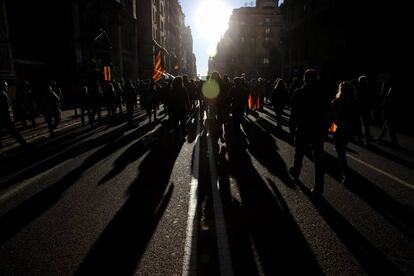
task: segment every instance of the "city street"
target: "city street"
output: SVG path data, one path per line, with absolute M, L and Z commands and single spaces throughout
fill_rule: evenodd
M 290 113 L 285 110 L 283 128 L 277 128 L 274 111 L 266 105 L 262 112 L 245 116 L 240 136 L 227 123 L 223 140 L 215 139 L 214 126 L 199 109 L 189 121 L 186 139 L 179 139 L 169 125 L 168 116 L 158 114 L 160 120 L 150 123 L 143 110 L 135 111 L 133 126 L 128 125 L 124 117 L 119 116 L 92 128 L 88 125 L 81 126 L 78 118 L 68 119 L 66 127 L 59 130 L 53 138 L 33 140 L 34 149 L 27 153 L 12 145 L 7 160 L 0 163 L 0 275 L 271 275 L 414 275 L 414 137 L 399 135 L 400 148 L 392 148 L 389 141 L 364 145 L 350 143 L 346 149 L 352 178 L 346 185 L 341 185 L 337 156 L 331 140 L 325 142 L 325 191 L 320 199 L 309 193 L 314 184 L 314 168 L 311 154 L 306 155 L 299 181 L 294 181 L 287 172 L 293 161 L 294 150 L 286 123 Z M 372 132 L 376 136 L 380 129 L 373 127 Z

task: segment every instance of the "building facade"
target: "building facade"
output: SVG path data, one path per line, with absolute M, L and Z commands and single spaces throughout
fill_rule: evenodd
M 139 66 L 137 40 L 137 25 L 136 0 L 76 0 L 60 2 L 49 0 L 40 1 L 2 0 L 1 11 L 7 16 L 2 16 L 2 21 L 6 21 L 9 37 L 7 44 L 11 50 L 8 56 L 11 61 L 8 74 L 14 76 L 10 83 L 17 85 L 24 80 L 28 80 L 31 84 L 34 92 L 40 99 L 48 81 L 55 80 L 61 87 L 65 97 L 65 101 L 69 106 L 75 99 L 75 93 L 81 85 L 103 79 L 103 66 L 111 66 L 112 78 L 137 78 Z
M 147 79 L 151 78 L 155 57 L 158 51 L 162 51 L 164 67 L 173 75 L 193 73 L 187 70 L 193 69 L 183 63 L 191 58 L 185 58 L 186 50 L 193 47 L 186 46 L 192 39 L 184 23 L 184 14 L 177 0 L 74 0 L 64 1 L 46 0 L 40 1 L 8 0 L 0 0 L 0 77 L 9 80 L 11 91 L 25 79 L 31 83 L 34 92 L 40 98 L 48 82 L 55 80 L 62 88 L 66 103 L 73 104 L 80 86 L 104 79 L 104 67 L 111 67 L 111 79 Z
M 14 73 L 12 53 L 10 41 L 9 29 L 7 16 L 5 2 L 4 0 L 0 0 L 0 78 L 7 80 L 14 78 Z
M 209 72 L 218 71 L 222 74 L 228 75 L 232 77 L 239 76 L 244 73 L 249 77 L 263 77 L 271 79 L 275 78 L 281 72 L 281 61 L 279 45 L 281 31 L 283 22 L 281 13 L 274 1 L 257 0 L 255 7 L 244 7 L 234 10 L 230 18 L 228 29 L 217 46 L 217 55 L 209 58 Z
M 181 6 L 177 0 L 138 0 L 139 8 L 139 31 L 140 35 L 139 46 L 139 54 L 142 67 L 140 71 L 140 77 L 147 79 L 151 77 L 155 56 L 160 51 L 162 55 L 162 64 L 168 73 L 174 75 L 180 75 L 184 74 L 195 75 L 195 72 L 189 70 L 195 70 L 185 65 L 185 57 L 186 53 L 184 45 L 190 40 L 192 44 L 192 37 L 188 38 L 188 31 L 184 21 L 185 17 Z M 189 34 L 191 36 L 191 31 Z

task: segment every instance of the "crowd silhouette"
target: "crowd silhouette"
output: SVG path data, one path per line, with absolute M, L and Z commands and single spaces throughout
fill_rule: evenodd
M 149 122 L 157 122 L 168 116 L 169 126 L 179 142 L 186 137 L 189 120 L 195 116 L 197 110 L 205 111 L 210 134 L 215 141 L 225 142 L 226 130 L 231 129 L 232 134 L 239 137 L 243 135 L 243 122 L 250 114 L 260 121 L 260 113 L 266 113 L 265 104 L 273 108 L 276 119 L 276 127 L 282 132 L 285 125 L 289 130 L 291 136 L 287 138 L 295 148 L 294 161 L 289 171 L 292 178 L 298 180 L 301 170 L 302 160 L 310 148 L 315 166 L 315 186 L 311 191 L 318 196 L 324 191 L 324 173 L 323 146 L 330 131 L 335 145 L 341 172 L 341 183 L 349 180 L 346 156 L 346 147 L 349 140 L 366 145 L 372 142 L 380 142 L 388 132 L 393 146 L 398 147 L 396 128 L 397 115 L 396 111 L 399 94 L 398 84 L 394 79 L 388 83 L 381 83 L 380 92 L 373 91 L 368 78 L 362 75 L 353 80 L 338 82 L 337 91 L 329 91 L 321 81 L 317 71 L 313 69 L 307 69 L 302 78 L 294 77 L 288 82 L 279 76 L 272 81 L 261 78 L 246 79 L 245 74 L 231 79 L 226 75 L 222 77 L 218 72 L 214 72 L 204 80 L 191 79 L 186 75 L 158 81 L 148 80 L 136 80 L 94 81 L 81 85 L 77 94 L 75 110 L 80 109 L 81 125 L 88 123 L 92 126 L 110 121 L 116 116 L 122 116 L 125 108 L 127 124 L 133 127 L 133 115 L 139 106 L 145 111 Z M 1 127 L 20 143 L 25 150 L 30 150 L 31 146 L 23 139 L 15 125 L 15 116 L 25 128 L 28 120 L 34 128 L 38 114 L 43 113 L 52 137 L 61 120 L 61 113 L 65 105 L 62 90 L 55 81 L 50 81 L 44 90 L 40 101 L 35 99 L 29 82 L 24 81 L 18 87 L 14 104 L 10 100 L 7 92 L 8 86 L 5 81 L 1 81 Z M 373 137 L 370 130 L 375 109 L 383 121 L 382 131 L 377 137 Z M 284 113 L 290 111 L 289 117 Z M 104 119 L 102 112 L 107 113 Z

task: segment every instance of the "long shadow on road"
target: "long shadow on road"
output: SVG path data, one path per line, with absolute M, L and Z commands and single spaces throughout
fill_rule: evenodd
M 136 269 L 142 256 L 153 233 L 167 206 L 172 193 L 173 185 L 169 183 L 170 176 L 173 170 L 174 164 L 183 144 L 182 142 L 171 144 L 170 137 L 165 137 L 160 141 L 155 143 L 150 152 L 145 158 L 139 167 L 140 172 L 137 179 L 132 183 L 128 192 L 129 198 L 105 229 L 77 271 L 77 275 L 132 275 Z
M 228 228 L 230 245 L 234 266 L 235 275 L 301 275 L 305 273 L 311 275 L 322 275 L 321 269 L 298 226 L 291 215 L 283 198 L 274 196 L 272 192 L 276 187 L 269 187 L 260 174 L 254 167 L 247 151 L 240 142 L 239 138 L 227 139 L 227 146 L 229 158 L 226 164 L 228 170 L 219 170 L 223 172 L 229 172 L 228 176 L 220 176 L 224 178 L 232 176 L 236 180 L 240 198 L 225 206 L 226 219 Z M 249 136 L 249 140 L 256 139 Z M 271 146 L 264 143 L 264 147 Z M 269 150 L 276 150 L 265 148 Z
M 408 207 L 403 205 L 376 185 L 350 168 L 350 180 L 344 186 L 361 199 L 363 200 L 392 224 L 396 227 L 406 236 L 412 239 L 414 238 L 414 222 L 413 220 L 414 214 L 413 210 Z M 335 157 L 327 153 L 325 153 L 326 172 L 335 179 L 339 181 L 340 177 L 338 162 Z
M 249 152 L 254 156 L 256 160 L 260 162 L 268 171 L 277 176 L 281 179 L 283 183 L 290 187 L 294 187 L 293 183 L 290 178 L 288 172 L 287 167 L 285 162 L 278 152 L 278 150 L 275 139 L 261 128 L 257 124 L 250 120 L 243 121 L 243 128 L 247 136 L 250 143 L 248 147 Z
M 96 134 L 104 129 L 98 130 L 89 128 L 85 128 L 62 136 L 36 148 L 29 156 L 23 157 L 17 157 L 11 160 L 6 164 L 2 165 L 1 169 L 8 174 L 17 172 L 18 173 L 4 178 L 0 186 L 0 190 L 6 189 L 18 182 L 29 178 L 37 174 L 52 168 L 66 160 L 75 157 L 88 150 L 99 146 L 105 143 L 106 141 L 115 140 L 122 136 L 130 127 L 124 125 L 103 134 L 97 138 L 87 140 L 88 137 Z M 137 118 L 138 122 L 139 122 L 145 119 L 143 116 Z M 147 125 L 139 128 L 140 129 L 147 127 Z
M 323 198 L 314 198 L 311 193 L 304 184 L 299 181 L 297 183 L 301 189 L 311 200 L 311 201 L 320 214 L 343 243 L 358 260 L 368 275 L 402 275 L 402 272 L 368 240 L 360 233 L 337 211 Z
M 140 137 L 155 125 L 147 125 L 125 136 L 114 136 L 109 140 L 102 140 L 101 142 L 106 142 L 107 144 L 92 154 L 78 167 L 67 174 L 58 181 L 30 198 L 11 210 L 0 218 L 0 245 L 12 236 L 22 228 L 55 204 L 66 190 L 78 181 L 82 174 L 88 169 L 92 167 L 101 160 L 107 157 L 119 149 L 123 146 Z M 100 146 L 100 143 L 96 143 L 95 146 Z

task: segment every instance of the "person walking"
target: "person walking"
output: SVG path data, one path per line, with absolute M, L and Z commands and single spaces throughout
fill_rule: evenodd
M 324 141 L 328 128 L 328 119 L 329 101 L 322 91 L 318 88 L 318 74 L 316 70 L 312 69 L 305 70 L 304 77 L 303 76 L 304 85 L 300 88 L 294 91 L 291 108 L 291 115 L 289 125 L 290 132 L 294 139 L 295 154 L 293 167 L 289 168 L 289 172 L 296 181 L 299 177 L 302 166 L 303 158 L 308 147 L 311 146 L 313 154 L 315 169 L 315 185 L 311 192 L 315 195 L 321 195 L 324 190 L 324 162 L 323 157 L 324 153 L 323 148 Z
M 186 131 L 185 127 L 188 114 L 190 110 L 190 102 L 187 90 L 186 89 L 183 84 L 183 81 L 181 77 L 175 77 L 172 83 L 170 103 L 170 108 L 172 119 L 173 126 L 176 131 L 176 133 L 178 140 L 185 139 Z
M 15 138 L 18 143 L 25 149 L 29 149 L 31 147 L 27 143 L 23 138 L 15 126 L 12 105 L 7 93 L 8 89 L 8 85 L 6 81 L 0 79 L 0 132 L 4 129 L 14 138 Z M 0 148 L 2 146 L 0 140 Z
M 382 113 L 384 121 L 382 129 L 379 135 L 375 138 L 376 142 L 381 142 L 384 137 L 388 132 L 390 136 L 392 147 L 398 147 L 398 143 L 396 131 L 398 120 L 398 110 L 399 106 L 398 101 L 398 96 L 399 88 L 393 79 L 391 85 L 385 95 L 381 105 L 382 109 Z
M 338 87 L 338 91 L 333 100 L 331 113 L 332 117 L 330 131 L 332 132 L 339 163 L 341 174 L 341 183 L 344 184 L 349 180 L 348 168 L 346 154 L 346 146 L 352 136 L 358 131 L 359 123 L 359 119 L 356 107 L 355 89 L 352 83 L 347 81 L 342 81 Z
M 283 79 L 279 78 L 278 78 L 275 86 L 272 92 L 272 96 L 271 100 L 275 110 L 277 122 L 277 126 L 278 128 L 282 128 L 283 116 L 283 112 L 288 100 L 288 91 L 286 83 Z
M 45 108 L 44 112 L 45 118 L 49 128 L 50 135 L 53 135 L 56 128 L 61 120 L 61 107 L 60 105 L 61 101 L 58 95 L 53 89 L 53 81 L 48 87 L 44 96 L 44 108 Z

